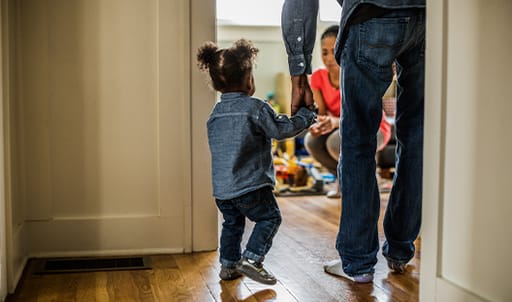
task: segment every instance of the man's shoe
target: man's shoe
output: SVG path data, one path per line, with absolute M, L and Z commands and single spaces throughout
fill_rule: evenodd
M 388 268 L 394 272 L 399 274 L 403 274 L 406 270 L 406 263 L 404 263 L 388 259 L 387 260 Z
M 223 280 L 233 280 L 238 278 L 242 276 L 236 269 L 235 267 L 231 268 L 223 266 L 221 266 L 221 270 L 219 274 L 219 277 Z
M 270 273 L 264 269 L 261 262 L 256 262 L 250 259 L 242 258 L 237 266 L 237 271 L 250 278 L 255 281 L 265 284 L 270 285 L 274 285 L 277 281 L 275 277 Z
M 345 278 L 346 279 L 350 280 L 356 283 L 369 283 L 373 281 L 373 273 L 366 273 L 350 276 L 346 274 L 343 270 L 341 260 L 337 259 L 331 261 L 324 264 L 324 271 L 330 274 Z

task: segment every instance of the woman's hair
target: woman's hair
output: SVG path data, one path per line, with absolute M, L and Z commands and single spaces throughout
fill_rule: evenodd
M 259 50 L 253 46 L 252 42 L 244 39 L 241 39 L 234 42 L 230 48 L 221 49 L 213 42 L 206 42 L 198 49 L 197 56 L 198 66 L 200 70 L 209 74 L 214 89 L 218 91 L 224 91 L 241 87 L 243 85 L 246 75 L 252 71 L 255 58 Z
M 324 30 L 323 34 L 322 32 L 321 39 L 322 40 L 327 37 L 332 37 L 336 38 L 338 34 L 339 30 L 339 26 L 337 25 L 333 25 Z

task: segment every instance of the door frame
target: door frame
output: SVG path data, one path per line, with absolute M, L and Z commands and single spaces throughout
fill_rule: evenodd
M 442 274 L 442 248 L 443 214 L 445 190 L 446 129 L 447 121 L 447 92 L 448 22 L 448 0 L 427 0 L 426 56 L 425 85 L 425 118 L 424 125 L 425 133 L 424 137 L 423 202 L 421 262 L 420 287 L 420 301 L 457 301 L 482 302 L 483 300 L 472 293 L 448 280 Z

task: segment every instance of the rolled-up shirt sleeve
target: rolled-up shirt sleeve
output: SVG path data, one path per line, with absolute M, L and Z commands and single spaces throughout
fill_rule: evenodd
M 314 47 L 316 35 L 316 30 L 319 0 L 285 0 L 282 10 L 281 23 L 283 39 L 288 56 L 289 71 L 291 75 L 311 74 L 311 66 L 312 52 Z

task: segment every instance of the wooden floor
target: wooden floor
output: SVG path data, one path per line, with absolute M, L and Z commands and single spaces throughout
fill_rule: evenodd
M 278 283 L 273 286 L 262 285 L 247 278 L 241 278 L 235 281 L 223 282 L 218 278 L 219 267 L 217 251 L 175 255 L 151 255 L 153 270 L 118 271 L 68 274 L 40 275 L 33 274 L 35 261 L 30 261 L 16 293 L 8 297 L 7 301 L 164 301 L 299 301 L 303 302 L 322 301 L 418 301 L 420 253 L 420 242 L 416 243 L 418 252 L 407 268 L 405 275 L 397 275 L 389 272 L 384 259 L 380 253 L 373 284 L 358 285 L 346 280 L 323 273 L 322 262 L 338 257 L 334 245 L 339 221 L 340 201 L 329 199 L 323 196 L 278 198 L 282 212 L 283 222 L 275 238 L 274 244 L 266 258 L 265 265 L 278 279 Z M 388 194 L 381 194 L 383 210 L 387 202 Z M 382 245 L 383 238 L 381 219 L 378 228 Z

